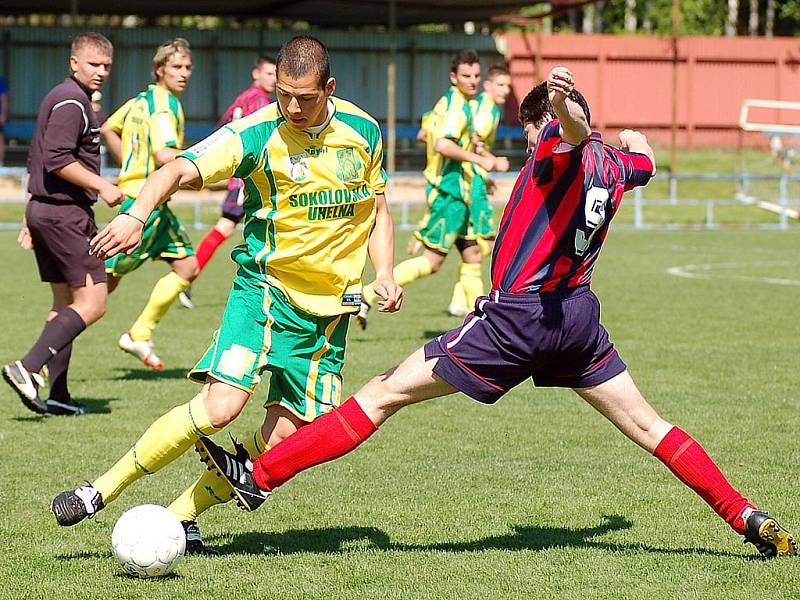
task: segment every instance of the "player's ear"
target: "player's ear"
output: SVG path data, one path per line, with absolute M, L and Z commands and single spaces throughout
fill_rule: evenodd
M 325 96 L 331 96 L 335 92 L 336 86 L 336 81 L 334 77 L 330 77 L 327 81 L 325 85 Z
M 449 77 L 451 84 L 455 86 L 457 84 L 457 80 L 456 73 L 450 72 Z
M 75 55 L 71 55 L 69 60 L 70 72 L 73 73 L 77 72 L 77 67 L 78 59 Z

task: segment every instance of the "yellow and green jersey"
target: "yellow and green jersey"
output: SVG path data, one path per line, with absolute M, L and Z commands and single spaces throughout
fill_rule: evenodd
M 122 161 L 118 185 L 125 195 L 136 198 L 148 175 L 157 169 L 156 153 L 165 148 L 182 148 L 184 133 L 184 113 L 178 98 L 166 89 L 152 83 L 147 89 L 129 100 L 109 117 L 108 122 L 113 130 L 121 136 L 121 157 Z
M 426 135 L 426 166 L 432 163 L 435 153 L 435 149 L 434 149 L 437 132 L 438 122 L 437 115 L 433 110 L 423 113 L 420 124 L 421 129 L 425 131 Z
M 473 119 L 473 129 L 476 137 L 484 143 L 484 147 L 487 151 L 492 152 L 496 138 L 496 132 L 500 122 L 502 113 L 501 109 L 486 92 L 483 92 L 474 99 L 470 101 L 470 105 Z M 474 172 L 485 180 L 488 178 L 488 174 L 484 169 L 477 165 L 472 165 Z
M 248 116 L 232 122 L 181 154 L 195 164 L 205 185 L 233 177 L 244 181 L 244 243 L 234 249 L 232 257 L 244 272 L 280 289 L 292 304 L 314 315 L 329 316 L 357 311 L 360 304 L 361 278 L 367 255 L 368 240 L 375 221 L 375 196 L 384 193 L 386 176 L 382 166 L 383 154 L 381 133 L 376 121 L 352 103 L 333 97 L 329 100 L 327 120 L 321 125 L 301 131 L 292 128 L 282 114 L 278 103 L 274 103 Z
M 427 183 L 441 193 L 465 202 L 469 202 L 469 191 L 471 183 L 472 172 L 467 163 L 451 159 L 433 151 L 432 147 L 436 140 L 443 138 L 450 139 L 467 152 L 472 150 L 472 116 L 469 103 L 462 93 L 453 85 L 440 99 L 429 114 L 427 122 L 423 120 L 423 127 L 432 127 L 428 132 L 428 161 L 424 173 Z M 431 136 L 431 129 L 436 134 Z

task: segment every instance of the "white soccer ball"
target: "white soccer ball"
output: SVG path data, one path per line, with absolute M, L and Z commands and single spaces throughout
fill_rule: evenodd
M 158 505 L 146 504 L 134 507 L 123 513 L 114 526 L 111 541 L 114 555 L 126 572 L 132 576 L 145 578 L 162 576 L 172 571 L 184 556 L 186 540 L 183 528 L 179 520 L 166 508 Z

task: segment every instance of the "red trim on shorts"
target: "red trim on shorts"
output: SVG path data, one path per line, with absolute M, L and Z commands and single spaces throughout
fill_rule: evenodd
M 551 373 L 549 376 L 556 379 L 566 379 L 578 377 L 585 377 L 591 372 L 597 369 L 607 362 L 617 354 L 616 350 L 612 347 L 612 351 L 607 354 L 604 358 L 593 364 L 583 373 L 577 374 L 579 375 L 574 374 L 560 375 L 561 374 Z

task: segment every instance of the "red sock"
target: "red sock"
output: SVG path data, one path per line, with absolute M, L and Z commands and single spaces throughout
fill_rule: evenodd
M 699 443 L 678 427 L 673 427 L 655 449 L 654 456 L 664 463 L 681 481 L 701 496 L 711 507 L 720 516 L 739 534 L 744 534 L 745 526 L 741 513 L 748 507 L 755 508 L 752 504 L 730 485 L 723 474 Z
M 211 228 L 201 241 L 196 251 L 196 255 L 201 271 L 213 255 L 218 247 L 226 240 L 225 236 L 217 228 Z
M 258 486 L 265 490 L 271 490 L 281 485 L 303 470 L 337 458 L 353 450 L 378 429 L 363 411 L 354 398 L 350 397 L 345 403 L 302 428 L 253 461 L 253 475 Z

